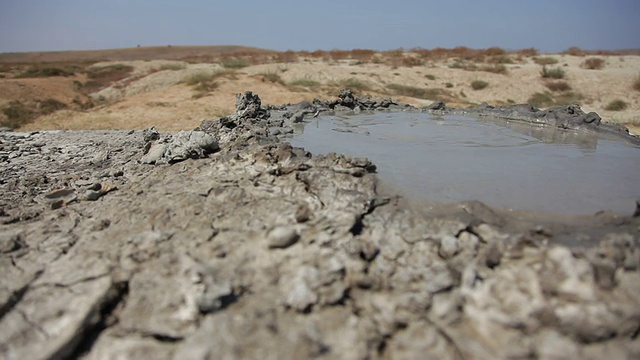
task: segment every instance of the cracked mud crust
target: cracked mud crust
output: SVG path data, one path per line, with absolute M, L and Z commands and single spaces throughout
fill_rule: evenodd
M 0 132 L 0 359 L 108 359 L 325 358 L 329 359 L 404 358 L 474 359 L 529 358 L 631 359 L 640 357 L 640 249 L 640 218 L 604 214 L 561 223 L 548 223 L 534 218 L 509 216 L 476 202 L 449 205 L 429 212 L 379 191 L 372 161 L 333 154 L 316 157 L 277 138 L 297 119 L 337 105 L 352 109 L 367 101 L 354 98 L 333 105 L 321 102 L 294 107 L 263 107 L 254 93 L 238 96 L 238 112 L 225 118 L 204 122 L 196 131 L 172 134 L 153 131 Z

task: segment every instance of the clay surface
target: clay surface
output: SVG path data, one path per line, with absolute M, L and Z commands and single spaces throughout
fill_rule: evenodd
M 475 201 L 424 208 L 381 190 L 374 165 L 369 159 L 332 154 L 314 156 L 281 140 L 314 115 L 330 111 L 407 110 L 406 106 L 387 100 L 358 99 L 345 91 L 337 101 L 265 107 L 254 93 L 239 94 L 236 114 L 205 122 L 191 133 L 160 133 L 156 131 L 68 131 L 0 134 L 0 359 L 97 359 L 338 358 L 342 359 L 387 358 L 491 359 L 508 358 L 638 358 L 640 322 L 640 218 L 607 213 L 553 221 L 526 214 L 506 214 Z

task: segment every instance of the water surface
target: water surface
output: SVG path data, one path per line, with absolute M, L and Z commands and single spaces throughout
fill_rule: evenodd
M 629 145 L 616 138 L 607 138 L 592 132 L 580 132 L 494 119 L 454 116 L 437 117 L 431 114 L 415 113 L 376 113 L 348 117 L 332 116 L 320 117 L 307 124 L 290 142 L 295 146 L 301 146 L 315 154 L 334 152 L 370 158 L 378 167 L 379 176 L 395 185 L 403 195 L 444 202 L 479 200 L 490 205 L 511 209 L 563 214 L 592 214 L 601 210 L 610 210 L 627 215 L 634 212 L 636 198 L 640 198 L 640 148 Z

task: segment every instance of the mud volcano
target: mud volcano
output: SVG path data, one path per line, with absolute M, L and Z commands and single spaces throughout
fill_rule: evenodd
M 291 143 L 315 153 L 336 152 L 373 159 L 378 167 L 380 177 L 394 185 L 394 189 L 410 198 L 446 202 L 478 200 L 491 206 L 564 215 L 585 215 L 608 209 L 622 215 L 632 214 L 635 209 L 635 199 L 640 197 L 640 148 L 618 136 L 592 131 L 561 129 L 554 126 L 488 117 L 434 114 L 415 112 L 387 112 L 354 115 L 322 116 L 314 119 L 303 128 L 303 133 L 292 138 Z
M 384 120 L 389 112 L 411 111 L 417 123 L 439 121 L 422 117 L 421 110 L 386 99 L 358 98 L 346 90 L 335 100 L 265 107 L 255 93 L 238 94 L 235 114 L 205 121 L 193 131 L 162 133 L 152 128 L 142 131 L 62 131 L 23 133 L 0 132 L 0 349 L 0 359 L 399 359 L 433 358 L 438 359 L 635 359 L 640 358 L 640 211 L 634 216 L 607 213 L 550 221 L 530 214 L 505 212 L 474 200 L 424 208 L 407 203 L 403 197 L 380 190 L 377 171 L 394 173 L 366 158 L 335 154 L 315 155 L 286 141 L 299 125 L 319 117 L 375 111 Z M 618 129 L 598 126 L 599 117 L 571 107 L 543 111 L 525 106 L 506 109 L 484 107 L 474 110 L 474 116 L 494 115 L 540 119 L 551 126 L 575 130 L 577 142 L 593 143 L 590 133 L 609 133 L 631 142 L 636 140 Z M 461 115 L 439 103 L 426 110 L 431 115 Z M 508 134 L 506 144 L 526 142 L 527 136 Z M 379 125 L 357 126 L 375 135 Z M 400 140 L 409 141 L 418 132 L 406 131 Z M 444 117 L 450 122 L 469 120 Z M 587 151 L 582 146 L 571 153 Z

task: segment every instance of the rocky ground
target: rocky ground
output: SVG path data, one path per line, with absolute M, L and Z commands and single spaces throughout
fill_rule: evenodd
M 152 128 L 144 131 L 60 131 L 25 133 L 0 132 L 0 294 L 0 359 L 126 359 L 309 358 L 566 359 L 631 359 L 640 357 L 640 213 L 627 217 L 604 214 L 561 224 L 539 223 L 535 217 L 511 217 L 474 201 L 426 211 L 378 189 L 374 165 L 369 160 L 333 154 L 314 156 L 281 140 L 294 124 L 321 111 L 395 111 L 411 109 L 389 100 L 375 101 L 343 93 L 337 101 L 274 107 L 262 106 L 256 94 L 238 95 L 236 114 L 205 122 L 192 132 L 161 133 Z M 598 116 L 570 106 L 543 113 L 529 107 L 502 109 L 483 106 L 476 111 L 525 118 L 526 114 L 561 127 L 593 129 L 600 126 Z M 427 111 L 448 111 L 441 103 Z

